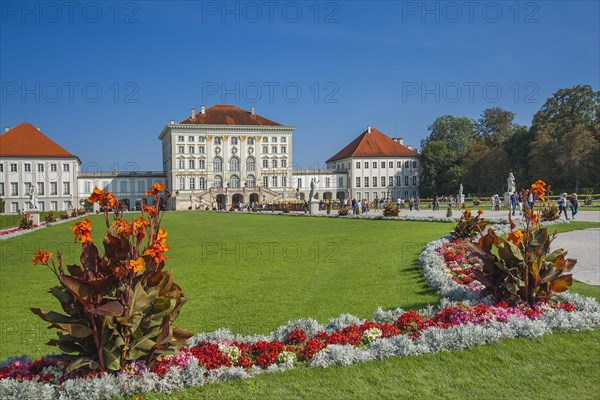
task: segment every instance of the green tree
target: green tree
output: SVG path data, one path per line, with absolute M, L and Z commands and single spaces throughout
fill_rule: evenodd
M 534 116 L 531 131 L 534 139 L 530 146 L 530 160 L 531 172 L 534 178 L 541 178 L 545 179 L 554 186 L 570 186 L 574 180 L 576 188 L 581 179 L 594 184 L 598 183 L 598 173 L 594 171 L 589 171 L 589 166 L 597 165 L 597 160 L 586 149 L 597 149 L 600 138 L 600 92 L 594 91 L 590 85 L 579 85 L 572 88 L 561 89 L 554 93 Z M 582 144 L 587 147 L 582 149 Z
M 426 144 L 432 141 L 438 141 L 445 142 L 454 159 L 457 160 L 464 156 L 473 143 L 480 137 L 475 129 L 474 121 L 467 117 L 458 117 L 451 115 L 446 115 L 436 119 L 427 129 L 431 132 L 429 136 L 421 141 L 421 148 L 425 148 Z
M 423 147 L 420 159 L 421 163 L 420 182 L 420 195 L 429 197 L 442 194 L 444 186 L 444 176 L 454 161 L 446 143 L 442 141 L 430 141 Z
M 486 144 L 496 146 L 505 142 L 513 135 L 516 127 L 513 121 L 515 116 L 513 112 L 497 107 L 485 109 L 476 124 L 475 127 L 480 136 L 485 140 Z

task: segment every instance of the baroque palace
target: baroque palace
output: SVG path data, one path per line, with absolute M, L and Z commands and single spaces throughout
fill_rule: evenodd
M 208 108 L 191 109 L 189 117 L 178 123 L 171 121 L 163 128 L 158 137 L 162 144 L 163 171 L 101 172 L 80 171 L 81 161 L 29 123 L 23 123 L 0 134 L 0 196 L 5 202 L 5 212 L 14 213 L 32 208 L 31 193 L 35 191 L 39 210 L 65 210 L 82 206 L 95 187 L 109 190 L 130 209 L 135 209 L 146 199 L 145 190 L 155 183 L 164 182 L 173 195 L 168 207 L 174 210 L 228 208 L 231 204 L 278 201 L 307 200 L 310 190 L 311 181 L 315 180 L 318 199 L 328 200 L 402 198 L 418 196 L 419 170 L 418 154 L 398 138 L 391 138 L 370 126 L 326 162 L 327 169 L 292 169 L 292 138 L 295 126 L 283 125 L 255 113 L 254 106 L 248 111 L 235 106 L 218 104 Z

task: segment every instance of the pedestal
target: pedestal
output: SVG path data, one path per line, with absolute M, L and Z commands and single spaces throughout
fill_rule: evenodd
M 507 192 L 504 195 L 504 205 L 506 209 L 510 209 L 510 199 L 511 193 Z
M 311 201 L 309 205 L 309 211 L 311 215 L 314 215 L 318 213 L 319 209 L 319 202 L 317 201 Z
M 27 211 L 27 214 L 32 217 L 31 218 L 33 222 L 34 225 L 39 226 L 40 224 L 40 215 L 41 211 L 38 209 L 31 209 Z

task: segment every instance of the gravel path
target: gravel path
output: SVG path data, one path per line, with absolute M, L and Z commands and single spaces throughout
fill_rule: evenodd
M 552 244 L 552 250 L 562 248 L 568 251 L 568 258 L 574 258 L 578 260 L 577 264 L 573 271 L 574 278 L 582 282 L 598 286 L 600 286 L 600 228 L 593 228 L 591 229 L 581 230 L 564 233 L 559 234 Z

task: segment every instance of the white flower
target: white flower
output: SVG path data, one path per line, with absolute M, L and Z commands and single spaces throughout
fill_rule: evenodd
M 380 329 L 376 328 L 371 328 L 364 331 L 362 338 L 363 336 L 363 342 L 367 343 L 368 344 L 382 337 L 382 332 Z
M 236 362 L 237 362 L 241 354 L 241 350 L 236 346 L 235 345 L 231 345 L 219 344 L 218 346 L 220 352 L 230 358 L 231 362 L 235 363 Z
M 297 361 L 297 357 L 295 353 L 290 351 L 283 351 L 279 353 L 277 360 L 279 363 L 292 365 Z

